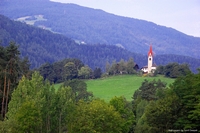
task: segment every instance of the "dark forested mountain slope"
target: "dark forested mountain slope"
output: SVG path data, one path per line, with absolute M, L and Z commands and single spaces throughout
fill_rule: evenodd
M 118 61 L 122 58 L 127 60 L 131 57 L 139 61 L 144 61 L 143 56 L 139 54 L 135 54 L 123 49 L 116 46 L 106 45 L 78 45 L 75 41 L 60 34 L 56 34 L 49 31 L 38 28 L 24 24 L 20 22 L 16 22 L 8 19 L 0 14 L 0 35 L 1 45 L 7 46 L 10 43 L 8 42 L 12 40 L 21 46 L 19 47 L 22 56 L 28 56 L 30 60 L 33 67 L 38 67 L 42 64 L 46 62 L 50 62 L 50 63 L 66 58 L 78 58 L 88 65 L 93 68 L 98 67 L 104 68 L 106 61 L 112 62 L 114 60 Z
M 200 38 L 189 36 L 178 31 L 174 29 L 161 26 L 157 25 L 153 23 L 141 20 L 130 18 L 113 15 L 100 10 L 83 7 L 73 4 L 63 4 L 59 3 L 51 2 L 47 0 L 2 0 L 0 7 L 0 13 L 5 15 L 13 19 L 21 18 L 20 21 L 24 21 L 34 25 L 42 27 L 50 30 L 56 32 L 66 35 L 68 37 L 88 43 L 94 43 L 109 44 L 114 45 L 119 44 L 130 51 L 145 54 L 149 47 L 149 44 L 153 44 L 154 49 L 156 54 L 176 54 L 189 56 L 197 58 L 200 58 L 200 47 Z M 22 18 L 23 17 L 28 17 L 26 18 Z
M 105 68 L 106 61 L 112 63 L 113 60 L 120 61 L 120 59 L 128 60 L 131 56 L 137 64 L 141 67 L 147 64 L 147 54 L 143 55 L 130 52 L 122 48 L 116 46 L 108 45 L 78 45 L 75 41 L 60 34 L 56 34 L 49 31 L 38 28 L 19 22 L 13 21 L 2 15 L 0 15 L 0 37 L 1 45 L 7 46 L 11 40 L 15 41 L 19 46 L 20 51 L 22 56 L 28 56 L 32 65 L 32 68 L 38 67 L 46 62 L 52 63 L 53 62 L 58 61 L 65 58 L 77 58 L 81 60 L 92 68 L 99 67 L 103 69 Z M 155 63 L 158 65 L 164 65 L 170 62 L 188 63 L 193 71 L 197 69 L 200 65 L 200 60 L 193 58 L 185 56 L 169 55 L 155 55 Z

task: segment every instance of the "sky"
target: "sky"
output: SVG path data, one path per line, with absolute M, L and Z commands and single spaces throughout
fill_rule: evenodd
M 200 37 L 200 0 L 50 0 L 52 1 L 64 3 L 71 3 L 78 4 L 78 5 L 92 8 L 97 9 L 101 9 L 109 13 L 122 16 L 140 19 L 156 23 L 156 24 L 164 26 L 173 28 L 186 34 L 191 36 Z

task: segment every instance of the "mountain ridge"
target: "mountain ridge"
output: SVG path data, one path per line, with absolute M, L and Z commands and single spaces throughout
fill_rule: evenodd
M 32 2 L 32 0 L 25 1 L 23 0 L 19 0 L 20 4 L 21 5 L 13 6 L 17 4 L 13 2 L 7 2 L 7 6 L 5 1 L 4 4 L 6 6 L 1 6 L 0 13 L 5 15 L 12 19 L 26 16 L 43 15 L 47 21 L 36 21 L 34 25 L 37 26 L 42 26 L 50 28 L 52 31 L 60 33 L 65 35 L 65 36 L 91 44 L 104 44 L 113 45 L 120 44 L 126 49 L 132 52 L 138 53 L 145 54 L 148 49 L 150 44 L 152 44 L 154 48 L 156 54 L 176 54 L 200 58 L 199 51 L 200 53 L 199 45 L 200 47 L 200 38 L 187 35 L 178 31 L 174 29 L 163 26 L 160 26 L 154 23 L 142 20 L 126 17 L 119 16 L 112 14 L 106 12 L 102 10 L 85 7 L 80 6 L 75 4 L 65 4 L 47 1 L 48 0 L 44 0 L 40 2 Z M 27 4 L 26 8 L 23 7 Z

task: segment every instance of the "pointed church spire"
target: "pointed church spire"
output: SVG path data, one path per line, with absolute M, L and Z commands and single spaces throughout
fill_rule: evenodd
M 150 44 L 150 49 L 148 53 L 148 56 L 153 56 L 152 44 L 151 46 Z

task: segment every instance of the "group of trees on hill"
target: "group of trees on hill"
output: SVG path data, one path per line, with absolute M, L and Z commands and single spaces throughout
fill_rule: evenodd
M 129 58 L 129 60 L 127 62 L 122 59 L 118 62 L 117 63 L 115 59 L 112 63 L 113 64 L 109 64 L 109 62 L 106 63 L 106 73 L 109 75 L 124 74 L 136 74 L 139 68 L 139 67 L 133 60 L 133 58 Z
M 185 76 L 189 73 L 191 73 L 191 71 L 188 65 L 189 64 L 182 64 L 174 63 L 170 63 L 164 66 L 162 65 L 158 66 L 155 72 L 155 75 L 158 74 L 164 75 L 166 77 L 175 78 L 183 76 Z
M 8 46 L 6 47 L 0 46 L 0 95 L 1 103 L 0 101 L 1 113 L 1 119 L 3 119 L 4 118 L 7 111 L 8 111 L 7 107 L 11 97 L 11 95 L 13 91 L 16 87 L 22 75 L 29 76 L 29 66 L 30 66 L 29 62 L 27 58 L 21 59 L 20 57 L 20 53 L 18 49 L 18 47 L 14 42 L 10 42 Z
M 69 58 L 61 61 L 52 63 L 53 64 L 47 63 L 43 64 L 42 66 L 37 69 L 44 78 L 46 81 L 46 79 L 50 81 L 52 83 L 58 83 L 63 82 L 67 80 L 70 80 L 78 78 L 79 79 L 85 79 L 96 78 L 100 78 L 102 73 L 101 69 L 99 68 L 95 68 L 94 71 L 89 67 L 86 65 L 84 65 L 82 61 L 78 59 L 73 58 Z

